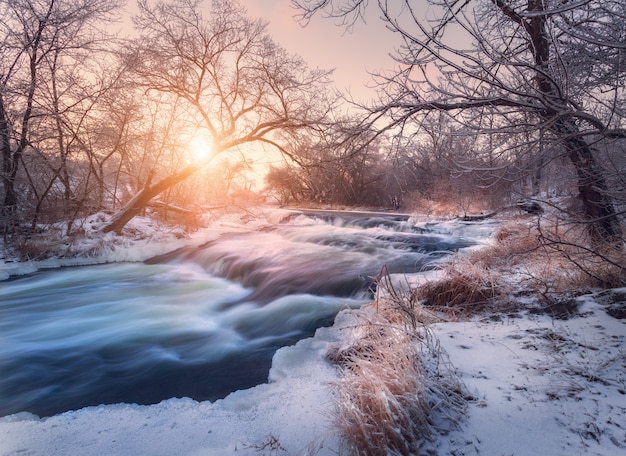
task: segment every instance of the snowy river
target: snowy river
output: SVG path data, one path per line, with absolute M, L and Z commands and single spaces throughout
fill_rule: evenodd
M 45 417 L 91 405 L 122 403 L 153 404 L 172 397 L 188 397 L 198 400 L 216 400 L 234 391 L 265 383 L 275 350 L 312 335 L 318 327 L 330 325 L 341 308 L 357 307 L 371 298 L 372 280 L 385 264 L 390 272 L 414 273 L 430 268 L 434 262 L 452 251 L 472 245 L 473 241 L 452 235 L 437 233 L 399 217 L 378 215 L 321 213 L 288 217 L 280 223 L 259 230 L 224 233 L 217 239 L 197 247 L 186 247 L 145 261 L 71 267 L 42 271 L 0 282 L 0 416 L 26 411 Z

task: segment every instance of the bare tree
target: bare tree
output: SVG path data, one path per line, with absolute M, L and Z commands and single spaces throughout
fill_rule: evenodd
M 376 4 L 388 28 L 403 36 L 403 46 L 395 52 L 399 66 L 396 72 L 380 76 L 382 103 L 369 109 L 368 123 L 373 124 L 387 119 L 383 130 L 394 128 L 405 129 L 433 111 L 444 112 L 477 134 L 497 134 L 505 138 L 493 152 L 504 158 L 523 157 L 524 151 L 541 146 L 544 151 L 567 156 L 576 172 L 578 192 L 582 205 L 582 221 L 588 223 L 593 240 L 601 244 L 621 243 L 622 231 L 618 215 L 601 166 L 598 162 L 598 145 L 612 141 L 624 141 L 626 134 L 623 123 L 626 61 L 626 4 L 621 0 L 584 0 L 580 1 L 542 0 L 403 0 L 395 1 L 377 0 Z M 342 19 L 349 26 L 362 15 L 370 2 L 364 0 L 293 0 L 306 22 L 317 12 Z
M 150 6 L 146 0 L 139 0 L 140 13 L 135 19 L 135 25 L 140 35 L 126 56 L 137 82 L 149 92 L 169 95 L 184 108 L 189 121 L 210 135 L 212 154 L 207 161 L 225 151 L 235 150 L 246 144 L 262 142 L 289 154 L 284 138 L 324 124 L 333 105 L 333 100 L 326 97 L 329 72 L 309 69 L 300 57 L 289 54 L 268 36 L 265 22 L 248 18 L 245 10 L 234 0 L 216 0 L 212 2 L 210 12 L 205 16 L 198 0 L 174 0 Z M 170 172 L 154 183 L 150 180 L 112 219 L 103 231 L 119 231 L 156 195 L 190 177 L 207 165 L 195 162 Z
M 68 139 L 65 135 L 66 114 L 80 103 L 70 93 L 84 82 L 70 74 L 76 63 L 79 52 L 94 51 L 96 23 L 103 24 L 120 5 L 120 1 L 96 0 L 69 1 L 65 0 L 12 0 L 0 3 L 0 105 L 0 152 L 2 159 L 2 178 L 3 190 L 1 212 L 5 219 L 5 228 L 16 222 L 19 200 L 18 179 L 25 154 L 29 149 L 41 153 L 45 163 L 52 165 L 53 171 L 48 187 L 52 186 L 54 181 L 59 180 L 65 188 L 65 196 L 68 200 L 72 194 L 68 167 Z M 33 185 L 33 170 L 25 169 L 32 190 L 37 193 Z M 59 163 L 52 164 L 49 158 L 56 155 Z M 42 201 L 40 193 L 37 206 Z

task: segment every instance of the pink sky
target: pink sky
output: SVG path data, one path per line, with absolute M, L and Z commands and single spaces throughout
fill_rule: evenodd
M 291 0 L 238 0 L 247 9 L 250 16 L 261 18 L 269 22 L 268 30 L 275 41 L 290 52 L 300 54 L 312 68 L 335 69 L 333 78 L 338 89 L 344 91 L 349 90 L 356 101 L 366 101 L 376 95 L 375 90 L 366 88 L 373 84 L 369 73 L 394 68 L 395 63 L 390 55 L 400 42 L 400 37 L 387 29 L 380 17 L 377 5 L 371 4 L 368 10 L 367 23 L 359 20 L 351 32 L 339 25 L 337 20 L 325 18 L 318 14 L 306 27 L 301 26 L 293 17 L 299 12 L 292 6 Z M 132 0 L 127 3 L 128 14 L 123 21 L 122 29 L 131 29 L 130 18 L 136 12 L 136 3 Z M 203 9 L 209 10 L 211 0 L 204 0 Z
M 366 23 L 358 22 L 351 34 L 333 20 L 317 16 L 304 28 L 292 18 L 298 12 L 292 6 L 290 0 L 241 0 L 241 4 L 247 8 L 250 16 L 263 18 L 269 22 L 268 29 L 274 40 L 291 52 L 297 53 L 305 59 L 311 67 L 318 67 L 324 69 L 335 69 L 334 77 L 337 87 L 342 90 L 348 89 L 357 100 L 369 99 L 375 95 L 375 90 L 365 88 L 371 84 L 370 72 L 393 68 L 394 62 L 390 55 L 400 38 L 386 29 L 383 22 L 379 19 L 376 5 L 372 5 L 369 16 Z

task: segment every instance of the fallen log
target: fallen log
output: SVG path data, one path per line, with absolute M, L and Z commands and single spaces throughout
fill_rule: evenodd
M 146 205 L 151 208 L 180 213 L 185 214 L 189 214 L 193 215 L 198 214 L 201 212 L 190 209 L 178 206 L 173 205 L 160 201 L 152 201 Z

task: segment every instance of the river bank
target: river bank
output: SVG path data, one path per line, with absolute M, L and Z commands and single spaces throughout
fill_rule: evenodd
M 541 307 L 532 296 L 514 293 L 506 297 L 514 306 L 482 312 L 468 318 L 443 320 L 430 324 L 431 329 L 471 396 L 465 417 L 457 427 L 423 442 L 422 453 L 427 454 L 604 455 L 617 454 L 626 447 L 626 433 L 622 425 L 626 417 L 624 321 L 612 317 L 604 304 L 620 300 L 620 289 L 611 294 L 589 293 L 574 297 L 569 313 L 560 317 L 554 313 L 538 312 Z M 207 455 L 250 454 L 329 455 L 345 454 L 346 450 L 333 420 L 337 404 L 336 383 L 341 380 L 340 372 L 326 358 L 329 350 L 346 344 L 355 334 L 365 314 L 357 309 L 341 311 L 332 327 L 318 329 L 313 337 L 276 351 L 267 383 L 233 393 L 221 400 L 212 402 L 187 399 L 171 399 L 149 406 L 123 404 L 89 407 L 41 419 L 25 412 L 0 419 L 0 454 L 82 455 L 111 454 L 172 454 Z M 465 224 L 454 221 L 438 222 L 423 220 L 418 223 L 430 226 L 436 222 L 441 233 L 481 233 L 487 245 L 494 231 L 492 222 Z M 397 276 L 400 282 L 413 281 L 411 277 Z
M 469 402 L 467 414 L 456 429 L 424 443 L 423 454 L 458 455 L 504 454 L 525 455 L 617 455 L 626 447 L 624 377 L 624 323 L 607 315 L 596 294 L 580 297 L 577 314 L 566 320 L 557 320 L 547 315 L 535 315 L 522 312 L 495 318 L 475 318 L 470 321 L 439 323 L 432 326 L 432 331 L 475 399 Z M 171 399 L 150 407 L 123 404 L 88 408 L 43 419 L 27 414 L 20 414 L 0 419 L 0 454 L 65 455 L 172 455 L 257 455 L 261 454 L 306 455 L 343 455 L 340 436 L 332 422 L 336 397 L 333 385 L 340 380 L 339 373 L 324 357 L 328 349 L 344 342 L 354 327 L 354 311 L 344 311 L 333 328 L 318 329 L 315 337 L 278 351 L 274 358 L 269 383 L 235 393 L 215 403 L 194 401 L 189 399 Z

